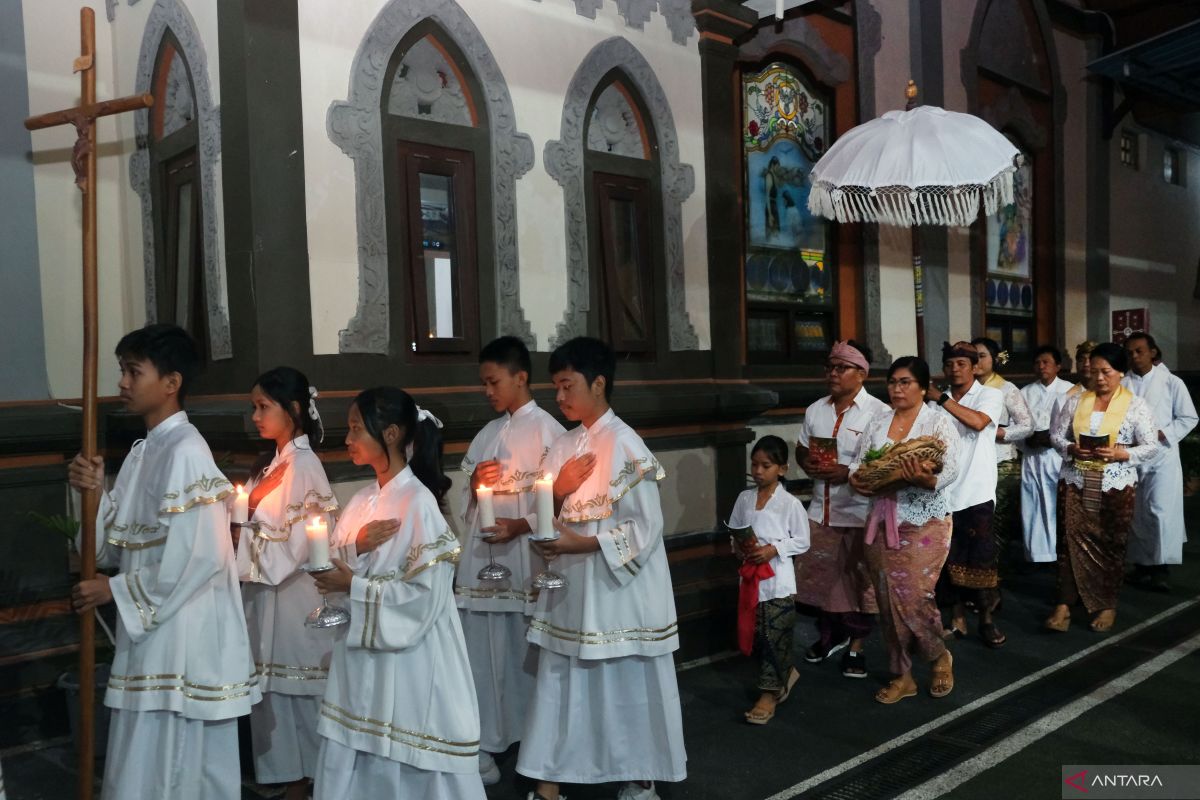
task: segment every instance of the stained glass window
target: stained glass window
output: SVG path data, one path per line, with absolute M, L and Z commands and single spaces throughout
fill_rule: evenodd
M 742 136 L 744 157 L 744 205 L 747 213 L 745 275 L 749 360 L 780 362 L 811 359 L 814 353 L 823 353 L 832 339 L 835 285 L 829 257 L 830 223 L 808 213 L 809 173 L 830 142 L 830 109 L 824 95 L 798 70 L 777 61 L 743 76 Z

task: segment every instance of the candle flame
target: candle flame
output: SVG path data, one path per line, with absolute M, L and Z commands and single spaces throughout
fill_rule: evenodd
M 235 486 L 238 493 L 239 494 L 246 494 L 246 492 L 243 485 L 239 484 Z

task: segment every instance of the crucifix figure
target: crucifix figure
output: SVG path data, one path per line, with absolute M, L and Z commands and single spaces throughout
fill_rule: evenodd
M 96 455 L 97 407 L 97 216 L 96 193 L 96 121 L 102 117 L 151 107 L 153 96 L 145 94 L 100 102 L 96 102 L 95 49 L 95 19 L 93 9 L 81 8 L 81 54 L 74 62 L 74 71 L 81 74 L 81 98 L 78 106 L 25 119 L 25 127 L 31 131 L 71 124 L 78 133 L 71 160 L 83 199 L 82 250 L 83 276 L 83 309 L 82 454 L 90 459 Z M 90 612 L 80 615 L 79 669 L 80 701 L 77 796 L 83 800 L 90 800 L 93 792 L 94 744 L 94 615 Z M 81 550 L 81 579 L 95 578 L 95 533 L 99 496 L 96 490 L 82 492 Z

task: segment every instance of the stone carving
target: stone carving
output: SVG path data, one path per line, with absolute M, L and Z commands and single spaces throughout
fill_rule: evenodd
M 576 11 L 578 15 L 591 19 L 595 19 L 597 12 L 603 3 L 603 0 L 574 0 Z
M 167 136 L 181 129 L 194 120 L 196 116 L 194 100 L 190 81 L 187 74 L 187 67 L 177 53 L 172 59 L 168 71 L 166 86 L 166 96 L 159 101 L 163 103 L 163 137 Z
M 635 158 L 644 159 L 648 157 L 644 145 L 644 134 L 639 123 L 638 116 L 623 93 L 614 84 L 610 84 L 596 100 L 587 129 L 588 148 L 595 151 Z
M 385 219 L 382 138 L 380 112 L 386 69 L 401 40 L 417 23 L 430 18 L 459 46 L 481 87 L 487 113 L 492 164 L 493 216 L 499 333 L 519 336 L 533 349 L 537 343 L 520 305 L 515 190 L 515 181 L 533 166 L 533 146 L 529 135 L 517 131 L 512 100 L 499 67 L 474 23 L 454 0 L 391 0 L 374 19 L 356 54 L 351 73 L 348 100 L 332 102 L 327 113 L 327 131 L 331 140 L 354 161 L 359 262 L 359 293 L 357 313 L 339 335 L 339 352 L 389 354 L 388 251 Z
M 615 0 L 618 12 L 624 19 L 627 26 L 639 30 L 644 29 L 644 24 L 650 19 L 651 15 L 658 5 L 658 0 Z
M 442 52 L 426 37 L 411 47 L 404 57 L 395 75 L 389 96 L 388 113 L 412 118 L 457 125 L 473 126 L 466 96 L 453 69 Z
M 142 38 L 135 83 L 137 92 L 151 92 L 156 60 L 165 31 L 170 30 L 178 44 L 175 60 L 183 59 L 190 68 L 192 105 L 198 118 L 198 154 L 201 183 L 201 207 L 204 280 L 210 355 L 215 361 L 233 357 L 228 308 L 226 271 L 218 227 L 222 203 L 216 188 L 216 175 L 220 152 L 219 107 L 213 105 L 205 50 L 195 24 L 182 0 L 156 0 L 148 16 Z M 130 159 L 130 184 L 141 200 L 146 308 L 148 322 L 157 319 L 155 239 L 149 151 L 150 135 L 150 115 L 148 110 L 140 110 L 134 116 L 136 148 Z
M 665 20 L 675 43 L 685 45 L 692 34 L 696 31 L 695 21 L 690 0 L 659 0 L 659 9 Z
M 553 347 L 575 336 L 586 334 L 590 302 L 584 162 L 585 117 L 589 103 L 601 79 L 616 67 L 622 69 L 630 88 L 640 93 L 650 113 L 657 140 L 661 179 L 668 304 L 669 346 L 671 350 L 699 349 L 699 341 L 686 311 L 681 204 L 694 191 L 695 181 L 692 165 L 680 163 L 678 139 L 667 99 L 651 67 L 633 45 L 622 37 L 612 37 L 600 43 L 589 52 L 573 76 L 566 96 L 560 128 L 560 139 L 546 143 L 543 155 L 546 171 L 563 187 L 567 251 L 568 307 L 551 343 Z

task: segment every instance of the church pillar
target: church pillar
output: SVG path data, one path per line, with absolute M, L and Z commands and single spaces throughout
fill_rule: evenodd
M 265 370 L 284 363 L 303 369 L 311 358 L 311 309 L 308 267 L 297 4 L 292 0 L 218 0 L 223 170 L 227 262 L 234 355 L 243 385 Z

